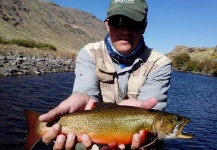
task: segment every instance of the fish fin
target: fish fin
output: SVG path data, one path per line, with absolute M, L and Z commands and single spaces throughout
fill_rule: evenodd
M 156 133 L 151 132 L 144 130 L 142 130 L 140 141 L 140 146 L 139 144 L 140 149 L 146 147 L 150 146 L 151 145 L 157 140 L 158 136 Z
M 111 150 L 116 150 L 117 149 L 117 145 L 114 143 L 109 143 L 108 146 L 110 149 Z
M 38 117 L 39 119 L 40 114 L 36 112 L 28 110 L 24 110 L 26 117 L 26 118 L 28 125 L 27 135 L 25 141 L 25 150 L 31 150 L 33 147 L 38 141 L 38 140 L 42 137 L 38 134 L 37 129 L 39 122 Z
M 108 102 L 94 102 L 91 109 L 95 110 L 96 109 L 103 109 L 112 107 L 116 107 L 120 106 L 114 103 Z

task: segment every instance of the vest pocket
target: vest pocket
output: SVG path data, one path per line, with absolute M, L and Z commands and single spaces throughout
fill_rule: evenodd
M 112 82 L 114 79 L 115 69 L 113 65 L 113 64 L 110 63 L 101 59 L 99 59 L 97 60 L 96 69 L 96 74 L 99 80 L 105 82 Z

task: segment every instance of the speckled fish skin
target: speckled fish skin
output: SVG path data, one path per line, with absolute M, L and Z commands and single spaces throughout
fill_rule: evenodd
M 129 145 L 132 141 L 133 134 L 137 133 L 141 130 L 144 130 L 142 139 L 144 144 L 148 144 L 156 138 L 163 139 L 164 135 L 172 134 L 177 124 L 182 124 L 175 134 L 180 134 L 182 129 L 189 121 L 189 119 L 178 115 L 172 114 L 166 112 L 152 111 L 148 111 L 144 109 L 140 108 L 125 106 L 114 105 L 110 107 L 101 108 L 97 107 L 92 110 L 87 110 L 66 115 L 62 116 L 59 120 L 55 122 L 62 126 L 62 133 L 66 134 L 70 132 L 74 132 L 77 136 L 79 141 L 81 141 L 81 134 L 88 134 L 92 141 L 97 144 L 107 144 L 112 143 L 117 145 L 120 144 L 124 144 Z M 49 129 L 54 123 L 50 123 L 48 124 L 39 122 L 34 125 L 35 130 L 39 137 L 43 136 Z M 33 135 L 27 135 L 27 139 L 26 144 L 27 149 L 33 145 L 34 141 L 28 141 L 29 136 Z M 27 116 L 27 120 L 32 116 L 28 116 L 30 112 L 26 112 Z M 33 125 L 30 122 L 29 126 Z M 28 121 L 29 122 L 33 121 Z
M 147 116 L 148 111 L 140 110 L 139 112 L 137 108 L 133 108 L 121 107 L 119 108 L 110 108 L 98 110 L 86 111 L 81 112 L 70 115 L 72 114 L 70 114 L 62 117 L 62 118 L 57 122 L 63 126 L 63 131 L 65 132 L 69 132 L 73 131 L 74 132 L 79 136 L 85 133 L 86 133 L 90 136 L 94 143 L 107 144 L 108 142 L 120 144 L 132 142 L 132 138 L 133 134 L 137 133 L 142 129 L 144 129 L 148 131 L 152 131 L 152 127 L 151 124 L 153 124 L 154 120 L 157 116 L 157 113 L 149 114 L 149 117 L 145 117 L 143 116 Z M 121 140 L 121 143 L 117 142 Z M 122 141 L 125 139 L 127 141 Z M 131 138 L 126 138 L 126 137 L 130 137 Z M 106 137 L 106 139 L 103 138 Z

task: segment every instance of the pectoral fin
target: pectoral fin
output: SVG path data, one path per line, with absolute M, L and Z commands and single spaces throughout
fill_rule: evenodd
M 147 147 L 151 145 L 157 140 L 158 136 L 156 133 L 151 132 L 144 130 L 141 131 L 140 145 L 139 146 L 140 148 Z

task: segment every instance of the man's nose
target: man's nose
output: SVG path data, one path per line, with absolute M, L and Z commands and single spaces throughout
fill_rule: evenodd
M 126 24 L 121 28 L 121 31 L 126 34 L 131 32 L 130 25 Z

